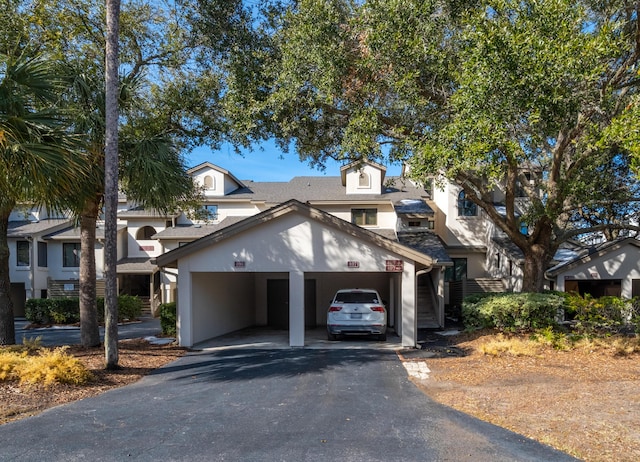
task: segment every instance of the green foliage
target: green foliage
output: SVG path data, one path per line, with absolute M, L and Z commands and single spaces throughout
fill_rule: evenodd
M 584 296 L 572 293 L 567 299 L 567 313 L 575 322 L 575 331 L 590 334 L 601 332 L 617 333 L 632 326 L 636 333 L 640 332 L 640 311 L 637 297 L 631 300 L 610 296 L 595 298 L 588 294 Z
M 26 301 L 25 310 L 25 316 L 27 320 L 33 323 L 42 324 L 54 323 L 59 324 L 69 324 L 79 322 L 79 302 L 77 298 L 66 298 L 52 299 L 30 299 Z
M 118 298 L 118 316 L 119 320 L 133 320 L 137 318 L 141 315 L 142 309 L 142 302 L 137 296 L 125 295 L 119 295 Z
M 555 325 L 564 303 L 564 298 L 556 294 L 526 293 L 505 293 L 503 294 L 492 294 L 485 296 L 474 296 L 466 298 L 463 302 L 462 311 L 463 322 L 467 329 L 475 329 L 493 327 L 505 330 L 530 329 L 537 329 Z
M 640 185 L 631 168 L 637 166 L 640 105 L 637 82 L 640 55 L 637 35 L 640 5 L 618 0 L 603 3 L 581 0 L 523 0 L 451 1 L 393 0 L 335 1 L 299 0 L 254 23 L 263 35 L 252 44 L 251 53 L 244 46 L 231 54 L 231 62 L 246 63 L 246 55 L 254 56 L 250 66 L 230 66 L 225 81 L 229 88 L 224 100 L 239 128 L 259 139 L 274 137 L 283 148 L 294 147 L 301 159 L 321 168 L 328 158 L 343 161 L 369 159 L 383 163 L 403 161 L 410 165 L 409 174 L 420 183 L 437 175 L 458 185 L 523 252 L 526 261 L 524 282 L 526 291 L 542 291 L 545 271 L 559 245 L 583 231 L 605 229 L 608 236 L 634 222 Z M 494 189 L 500 188 L 504 208 L 500 212 L 495 205 Z M 525 237 L 520 231 L 521 221 L 534 231 Z M 202 21 L 208 12 L 200 10 Z
M 163 335 L 175 336 L 177 331 L 177 307 L 176 302 L 160 304 L 160 314 L 161 327 Z
M 531 334 L 531 340 L 550 346 L 555 349 L 560 350 L 567 350 L 572 349 L 576 342 L 580 340 L 581 336 L 573 333 L 569 333 L 563 329 L 562 330 L 558 329 L 553 326 L 549 326 L 545 328 L 537 330 Z
M 47 299 L 30 299 L 26 301 L 25 310 L 25 316 L 28 321 L 38 324 L 46 324 L 50 323 L 61 324 L 72 324 L 80 322 L 79 307 L 79 298 L 49 298 Z M 142 302 L 137 296 L 121 295 L 118 298 L 118 322 L 134 320 L 140 316 L 142 311 Z M 104 322 L 104 298 L 97 298 L 97 313 L 99 322 Z

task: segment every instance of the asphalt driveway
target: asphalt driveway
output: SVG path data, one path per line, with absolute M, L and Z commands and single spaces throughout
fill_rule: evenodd
M 393 351 L 377 350 L 267 349 L 231 347 L 191 353 L 135 384 L 108 392 L 100 396 L 51 409 L 37 416 L 0 426 L 0 461 L 123 461 L 395 461 L 561 461 L 574 459 L 531 440 L 436 404 L 423 395 L 407 378 L 407 373 Z

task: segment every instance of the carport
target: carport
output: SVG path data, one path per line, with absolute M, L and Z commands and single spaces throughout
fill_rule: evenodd
M 292 200 L 236 223 L 158 257 L 157 266 L 178 269 L 178 338 L 180 345 L 188 347 L 208 339 L 249 327 L 258 326 L 288 329 L 290 347 L 305 346 L 305 328 L 324 325 L 326 309 L 331 297 L 337 289 L 347 287 L 371 287 L 377 289 L 387 302 L 389 327 L 401 336 L 402 346 L 417 346 L 416 288 L 417 274 L 430 274 L 437 294 L 437 311 L 442 314 L 444 309 L 442 267 L 427 255 L 298 201 Z

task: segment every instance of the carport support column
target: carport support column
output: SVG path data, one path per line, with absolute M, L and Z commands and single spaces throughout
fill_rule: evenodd
M 401 332 L 402 346 L 407 347 L 415 347 L 417 344 L 417 337 L 416 288 L 416 283 L 415 266 L 407 261 L 405 261 L 402 276 L 401 307 L 401 324 L 402 328 Z
M 180 346 L 187 347 L 193 346 L 193 332 L 192 323 L 193 315 L 192 311 L 194 310 L 192 294 L 192 274 L 187 264 L 179 263 L 179 276 L 180 288 L 178 291 L 177 310 L 177 337 Z
M 305 311 L 304 302 L 304 272 L 289 272 L 289 338 L 291 347 L 300 347 L 304 346 L 304 334 L 305 324 L 304 315 Z

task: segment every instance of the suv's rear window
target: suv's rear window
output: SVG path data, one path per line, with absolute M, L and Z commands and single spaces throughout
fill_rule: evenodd
M 335 301 L 343 303 L 381 303 L 378 299 L 377 294 L 373 292 L 342 292 L 336 294 Z

